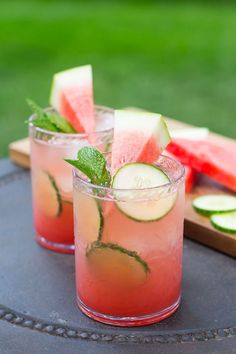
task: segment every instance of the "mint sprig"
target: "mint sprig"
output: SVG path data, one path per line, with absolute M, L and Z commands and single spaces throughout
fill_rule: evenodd
M 27 101 L 28 105 L 37 118 L 32 119 L 31 122 L 32 124 L 40 128 L 55 132 L 65 133 L 69 134 L 72 133 L 76 133 L 76 131 L 72 126 L 66 119 L 55 112 L 46 111 L 38 105 L 33 101 L 29 99 L 27 99 Z
M 76 133 L 76 130 L 61 116 L 56 113 L 52 112 L 47 112 L 46 114 L 47 118 L 51 123 L 52 124 L 57 127 L 57 129 L 61 132 L 70 134 L 71 133 Z
M 64 160 L 69 163 L 78 169 L 88 177 L 93 184 L 104 186 L 109 186 L 111 181 L 111 177 L 110 173 L 107 169 L 106 165 L 106 161 L 102 153 L 95 149 L 91 147 L 84 147 L 78 151 L 77 158 L 76 160 L 68 159 Z
M 55 125 L 51 123 L 48 119 L 43 117 L 44 118 L 35 118 L 32 122 L 33 125 L 43 129 L 55 132 L 59 132 L 59 131 Z

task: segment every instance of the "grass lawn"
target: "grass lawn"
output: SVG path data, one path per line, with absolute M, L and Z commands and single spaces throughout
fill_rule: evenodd
M 90 63 L 94 66 L 95 102 L 116 107 L 137 106 L 162 113 L 201 126 L 209 126 L 212 130 L 236 138 L 236 5 L 207 5 L 196 3 L 147 3 L 109 2 L 41 1 L 0 1 L 0 157 L 7 155 L 7 146 L 10 141 L 24 136 L 28 133 L 23 121 L 30 114 L 25 102 L 25 97 L 30 97 L 46 107 L 48 100 L 51 79 L 53 73 L 70 67 Z

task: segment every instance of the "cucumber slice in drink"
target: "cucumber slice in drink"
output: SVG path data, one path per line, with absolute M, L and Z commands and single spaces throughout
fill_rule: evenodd
M 101 239 L 102 235 L 103 225 L 103 219 L 102 210 L 100 205 L 98 201 L 94 198 L 86 194 L 79 192 L 76 196 L 74 201 L 75 205 L 75 209 L 78 216 L 79 223 L 78 228 L 79 226 L 79 236 L 88 244 Z
M 133 287 L 138 286 L 144 283 L 150 270 L 148 265 L 136 252 L 128 250 L 116 244 L 110 243 L 105 243 L 97 241 L 93 243 L 91 247 L 86 254 L 88 262 L 90 269 L 94 274 L 99 279 L 115 286 L 122 287 Z
M 226 233 L 236 234 L 236 211 L 231 212 L 218 214 L 213 214 L 210 218 L 212 225 L 217 229 Z
M 54 178 L 48 172 L 40 170 L 33 176 L 34 191 L 36 207 L 43 211 L 47 216 L 52 217 L 57 217 L 61 214 L 62 210 L 62 201 L 59 189 Z
M 236 197 L 231 196 L 229 195 L 217 194 L 214 194 L 210 195 L 206 195 L 198 197 L 194 199 L 192 205 L 195 210 L 199 213 L 206 216 L 217 213 L 221 213 L 228 212 L 236 210 Z
M 157 220 L 165 216 L 174 206 L 176 199 L 177 193 L 171 193 L 166 196 L 160 195 L 160 191 L 152 189 L 150 188 L 158 187 L 169 183 L 170 181 L 169 177 L 159 168 L 153 165 L 145 163 L 133 162 L 135 163 L 129 163 L 123 166 L 118 170 L 113 178 L 112 187 L 118 189 L 127 189 L 127 192 L 117 190 L 115 194 L 119 202 L 115 202 L 120 210 L 129 217 L 137 221 L 144 222 L 148 222 Z M 138 191 L 128 191 L 128 190 L 140 189 Z

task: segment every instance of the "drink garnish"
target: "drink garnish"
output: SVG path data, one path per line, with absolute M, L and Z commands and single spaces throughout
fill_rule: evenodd
M 113 176 L 112 187 L 116 189 L 115 194 L 117 199 L 116 204 L 120 211 L 122 212 L 130 218 L 136 221 L 143 222 L 152 222 L 160 219 L 166 216 L 173 208 L 175 204 L 177 196 L 176 191 L 170 192 L 165 196 L 163 196 L 164 192 L 163 187 L 171 182 L 169 177 L 163 170 L 156 166 L 151 164 L 139 162 L 134 162 L 132 163 L 127 163 L 118 169 L 115 175 Z
M 90 64 L 72 68 L 54 74 L 52 84 L 50 99 L 50 105 L 59 113 L 66 118 L 69 123 L 80 133 L 91 133 L 95 131 L 96 124 L 95 117 L 93 94 L 93 89 L 92 68 Z
M 81 220 L 88 220 L 88 222 L 80 222 L 80 233 L 81 239 L 86 246 L 90 245 L 93 241 L 101 240 L 102 236 L 103 228 L 104 224 L 104 220 L 102 208 L 98 200 L 89 195 L 85 193 L 79 193 L 75 199 L 74 204 L 74 211 L 76 216 L 78 215 Z
M 106 160 L 102 153 L 95 149 L 91 147 L 86 146 L 79 150 L 77 155 L 77 159 L 74 160 L 70 159 L 65 159 L 65 161 L 69 163 L 78 169 L 88 177 L 92 183 L 101 186 L 109 186 L 111 182 L 111 176 L 106 166 Z
M 35 170 L 34 174 L 35 194 L 37 202 L 37 206 L 46 214 L 51 217 L 59 217 L 62 212 L 62 201 L 59 189 L 57 184 L 54 178 L 51 174 L 46 171 L 39 170 L 36 172 Z
M 32 111 L 35 115 L 35 118 L 30 121 L 33 125 L 43 129 L 55 132 L 70 134 L 72 133 L 76 133 L 76 131 L 72 126 L 65 118 L 61 116 L 57 113 L 53 111 L 46 111 L 38 105 L 33 101 L 29 99 L 27 99 L 28 106 L 29 106 Z
M 112 149 L 111 170 L 113 174 L 122 166 L 126 163 L 133 162 L 143 162 L 153 164 L 159 157 L 162 152 L 170 142 L 170 137 L 167 125 L 162 115 L 152 113 L 121 110 L 115 110 L 114 117 L 114 135 Z
M 150 271 L 149 267 L 145 260 L 143 260 L 137 252 L 129 250 L 117 244 L 113 243 L 106 243 L 98 241 L 95 241 L 87 251 L 86 254 L 89 264 L 91 272 L 92 272 L 102 280 L 111 283 L 119 288 L 124 286 L 125 287 L 132 287 L 142 285 L 146 280 L 147 275 Z

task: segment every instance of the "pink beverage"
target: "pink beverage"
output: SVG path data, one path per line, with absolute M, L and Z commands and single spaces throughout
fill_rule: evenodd
M 96 132 L 89 134 L 66 134 L 49 131 L 36 127 L 30 123 L 29 130 L 31 145 L 31 161 L 32 183 L 33 211 L 36 241 L 44 247 L 60 252 L 70 253 L 74 252 L 73 210 L 72 197 L 72 167 L 63 160 L 66 158 L 75 158 L 79 149 L 90 144 L 103 151 L 108 148 L 112 138 L 112 110 L 101 107 L 96 107 Z
M 167 183 L 153 188 L 148 187 L 149 181 L 145 181 L 147 188 L 139 189 L 114 189 L 114 184 L 118 174 L 114 177 L 113 189 L 91 185 L 78 171 L 74 171 L 74 198 L 75 234 L 76 288 L 78 305 L 83 312 L 90 317 L 101 322 L 121 326 L 139 326 L 157 322 L 171 315 L 179 307 L 181 292 L 183 229 L 184 209 L 184 170 L 180 163 L 168 157 L 161 156 L 156 165 L 147 165 L 150 170 L 150 178 L 155 177 L 156 170 L 169 178 Z M 119 178 L 124 180 L 124 184 L 128 183 L 134 164 L 130 163 L 123 167 L 118 171 L 125 170 L 128 166 L 127 175 L 122 172 Z M 147 164 L 138 163 L 143 169 Z M 137 179 L 137 186 L 141 182 Z

